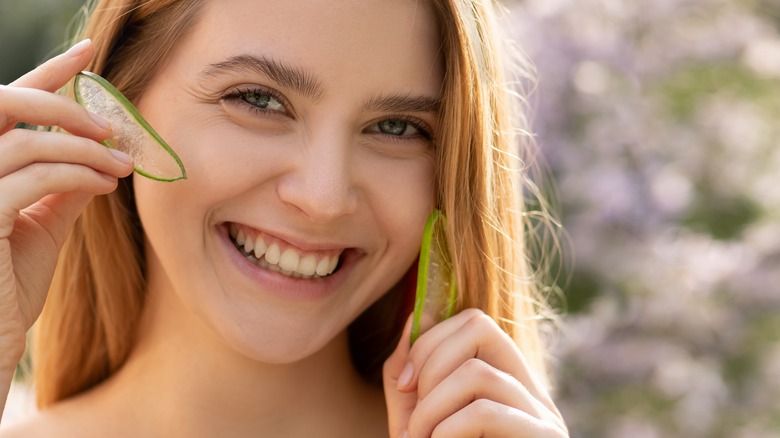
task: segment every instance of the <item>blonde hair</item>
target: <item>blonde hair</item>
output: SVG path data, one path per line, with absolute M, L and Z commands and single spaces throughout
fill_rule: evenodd
M 522 172 L 511 126 L 510 95 L 505 86 L 490 2 L 457 0 L 431 0 L 440 24 L 445 68 L 441 129 L 437 141 L 437 203 L 447 216 L 451 250 L 461 292 L 459 306 L 481 308 L 517 340 L 535 371 L 545 378 L 544 351 L 539 341 L 537 317 L 547 311 L 539 295 L 524 241 L 527 219 L 518 196 L 517 178 Z M 98 385 L 121 367 L 131 351 L 144 302 L 144 258 L 141 227 L 135 211 L 131 178 L 126 178 L 115 193 L 95 198 L 81 215 L 62 250 L 50 293 L 36 329 L 33 372 L 37 401 L 42 408 Z M 161 0 L 155 1 L 107 0 L 91 3 L 91 16 L 81 36 L 92 38 L 96 54 L 88 69 L 106 77 L 131 100 L 137 100 L 179 39 L 193 26 L 203 1 Z M 375 355 L 364 363 L 381 365 L 391 348 L 378 351 L 352 353 L 355 357 Z M 398 336 L 396 325 L 391 324 L 393 335 Z M 399 305 L 389 305 L 395 312 Z M 519 137 L 530 143 L 530 137 Z
M 97 197 L 90 203 L 77 221 L 62 250 L 46 304 L 37 324 L 34 340 L 33 373 L 37 405 L 42 408 L 95 386 L 120 368 L 130 353 L 144 302 L 144 259 L 141 227 L 135 210 L 131 178 L 125 178 L 115 193 Z M 92 38 L 95 56 L 86 69 L 105 76 L 132 101 L 137 101 L 148 82 L 161 67 L 174 45 L 194 24 L 201 1 L 158 0 L 153 1 L 116 0 L 91 2 L 86 6 L 90 19 L 79 38 Z
M 524 92 L 511 87 L 504 61 L 513 60 L 511 72 L 533 85 L 533 68 L 503 40 L 497 20 L 498 14 L 492 1 L 435 0 L 434 5 L 440 22 L 445 63 L 445 74 L 437 159 L 438 203 L 448 218 L 448 233 L 453 260 L 456 270 L 462 308 L 478 307 L 495 319 L 502 329 L 513 337 L 537 375 L 549 386 L 550 382 L 546 366 L 547 356 L 541 341 L 540 320 L 553 317 L 541 291 L 550 287 L 545 275 L 550 263 L 541 258 L 553 255 L 530 250 L 546 244 L 533 241 L 537 229 L 544 237 L 557 236 L 549 205 L 531 178 L 536 148 L 521 107 L 526 102 Z M 525 210 L 524 195 L 535 205 L 536 211 Z

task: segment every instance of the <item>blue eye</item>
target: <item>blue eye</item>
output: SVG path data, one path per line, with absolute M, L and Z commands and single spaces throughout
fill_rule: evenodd
M 226 95 L 222 99 L 227 102 L 244 106 L 249 110 L 264 113 L 271 113 L 288 114 L 287 107 L 283 98 L 276 93 L 268 89 L 262 88 L 253 88 L 251 89 L 237 89 Z
M 421 138 L 429 140 L 433 137 L 428 130 L 423 127 L 422 122 L 400 118 L 388 119 L 380 121 L 368 128 L 368 131 L 371 132 L 385 135 L 399 139 L 417 139 Z
M 408 135 L 415 135 L 418 131 L 414 126 L 403 120 L 386 120 L 378 123 L 379 131 L 385 134 L 393 135 L 397 136 Z
M 283 112 L 285 109 L 284 105 L 274 96 L 269 93 L 260 91 L 248 91 L 241 94 L 241 99 L 249 104 L 259 108 Z

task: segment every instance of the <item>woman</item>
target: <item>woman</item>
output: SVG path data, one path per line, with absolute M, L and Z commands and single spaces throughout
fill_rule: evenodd
M 543 359 L 535 321 L 540 310 L 523 253 L 522 226 L 513 194 L 514 162 L 497 52 L 489 4 L 467 1 L 224 1 L 97 1 L 80 43 L 0 91 L 0 347 L 3 351 L 2 378 L 6 391 L 24 348 L 25 334 L 48 301 L 36 331 L 35 382 L 40 413 L 6 432 L 6 436 L 352 436 L 508 436 L 567 437 L 563 421 L 546 391 Z M 66 97 L 52 94 L 81 70 L 95 71 L 116 85 L 178 153 L 187 169 L 188 180 L 166 184 L 133 175 L 129 158 L 96 143 L 110 136 L 110 126 L 98 115 L 87 113 Z M 409 272 L 414 272 L 424 221 L 434 207 L 445 211 L 460 291 L 458 314 L 428 330 L 409 348 Z M 12 130 L 14 121 L 58 126 L 70 133 Z M 325 267 L 313 275 L 304 263 Z

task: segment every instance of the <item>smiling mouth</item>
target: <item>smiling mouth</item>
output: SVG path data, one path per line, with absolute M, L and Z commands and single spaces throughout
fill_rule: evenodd
M 251 262 L 261 268 L 297 279 L 318 279 L 326 277 L 334 273 L 338 266 L 342 250 L 319 252 L 305 252 L 260 234 L 256 231 L 231 223 L 228 227 L 230 239 L 236 248 Z

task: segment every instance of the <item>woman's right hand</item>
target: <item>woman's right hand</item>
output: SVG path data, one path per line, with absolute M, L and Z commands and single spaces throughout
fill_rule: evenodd
M 12 374 L 25 349 L 25 334 L 38 317 L 45 301 L 59 253 L 69 230 L 77 217 L 93 196 L 112 192 L 117 186 L 117 178 L 129 175 L 133 168 L 130 158 L 98 143 L 111 135 L 109 122 L 87 112 L 71 99 L 54 93 L 77 73 L 86 67 L 93 54 L 91 43 L 86 39 L 65 53 L 50 60 L 7 86 L 0 85 L 0 374 Z M 13 128 L 19 122 L 43 126 L 59 126 L 70 133 L 37 131 Z

